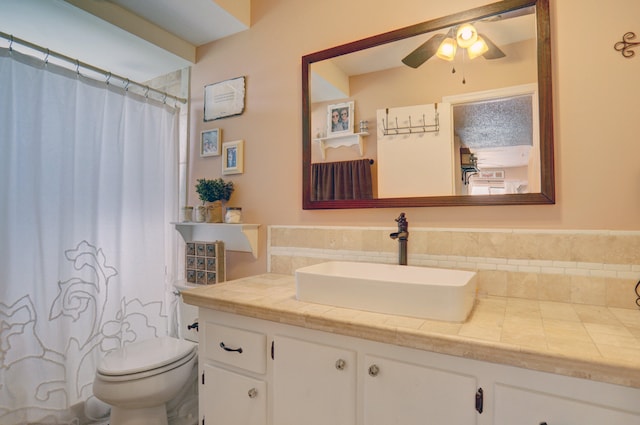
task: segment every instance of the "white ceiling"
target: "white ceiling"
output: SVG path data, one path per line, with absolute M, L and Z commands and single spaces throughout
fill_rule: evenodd
M 121 28 L 87 11 L 92 9 L 88 5 L 100 10 L 106 7 L 113 13 L 136 18 L 144 26 L 159 27 L 170 33 L 163 38 L 173 38 L 173 42 L 193 51 L 194 58 L 196 47 L 248 28 L 211 0 L 155 0 L 68 0 L 1 0 L 0 31 L 138 82 L 144 82 L 161 75 L 192 65 L 193 61 L 155 41 L 151 42 Z M 1 40 L 0 45 L 7 46 L 8 42 Z M 15 50 L 20 51 L 19 45 L 14 45 Z M 81 9 L 72 3 L 82 5 Z
M 212 0 L 190 0 L 186 2 L 182 0 L 108 0 L 161 27 L 196 46 L 206 44 L 210 42 L 247 29 L 245 26 Z

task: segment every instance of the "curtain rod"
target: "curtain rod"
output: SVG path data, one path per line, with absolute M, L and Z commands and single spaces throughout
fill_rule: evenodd
M 86 69 L 104 76 L 107 84 L 113 79 L 120 80 L 124 85 L 124 89 L 128 90 L 129 86 L 136 86 L 144 90 L 146 96 L 150 92 L 156 93 L 162 97 L 164 102 L 168 98 L 172 99 L 176 102 L 186 104 L 187 100 L 153 88 L 147 85 L 133 81 L 121 76 L 80 61 L 62 54 L 21 39 L 0 31 L 0 37 L 9 41 L 9 50 L 13 50 L 13 44 L 19 44 L 47 55 L 43 59 L 46 63 L 49 57 L 54 57 L 74 65 L 78 73 L 80 73 L 80 68 Z

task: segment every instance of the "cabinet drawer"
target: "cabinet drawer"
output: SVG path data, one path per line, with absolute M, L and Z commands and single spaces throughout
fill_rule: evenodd
M 205 327 L 205 357 L 210 359 L 253 372 L 263 374 L 266 372 L 266 334 L 249 331 L 217 324 L 210 322 L 206 322 Z

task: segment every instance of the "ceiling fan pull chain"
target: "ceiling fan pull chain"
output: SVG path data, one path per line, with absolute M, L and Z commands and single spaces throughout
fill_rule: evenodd
M 462 83 L 463 85 L 466 84 L 465 69 L 465 51 L 463 50 L 461 55 L 462 59 Z

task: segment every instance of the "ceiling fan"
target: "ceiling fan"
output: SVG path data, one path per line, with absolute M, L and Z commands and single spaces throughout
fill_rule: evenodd
M 413 68 L 418 68 L 434 55 L 438 54 L 444 43 L 452 42 L 455 45 L 454 37 L 460 46 L 466 48 L 470 46 L 462 46 L 460 35 L 460 29 L 465 26 L 470 26 L 475 32 L 475 28 L 470 24 L 463 24 L 448 30 L 447 33 L 437 33 L 401 60 L 406 65 Z M 481 33 L 473 34 L 473 40 L 480 39 L 484 44 L 480 55 L 486 59 L 491 60 L 502 58 L 506 56 L 504 52 L 485 34 Z M 495 22 L 535 13 L 535 7 L 525 8 L 494 16 L 481 20 L 484 22 Z M 450 57 L 446 60 L 453 60 L 456 46 L 454 46 Z M 437 55 L 443 58 L 443 56 Z
M 429 59 L 436 54 L 445 40 L 449 38 L 447 34 L 436 34 L 413 51 L 401 60 L 406 65 L 413 68 L 418 68 Z M 478 34 L 487 46 L 487 50 L 482 56 L 486 59 L 498 59 L 506 56 L 504 52 L 484 34 Z

